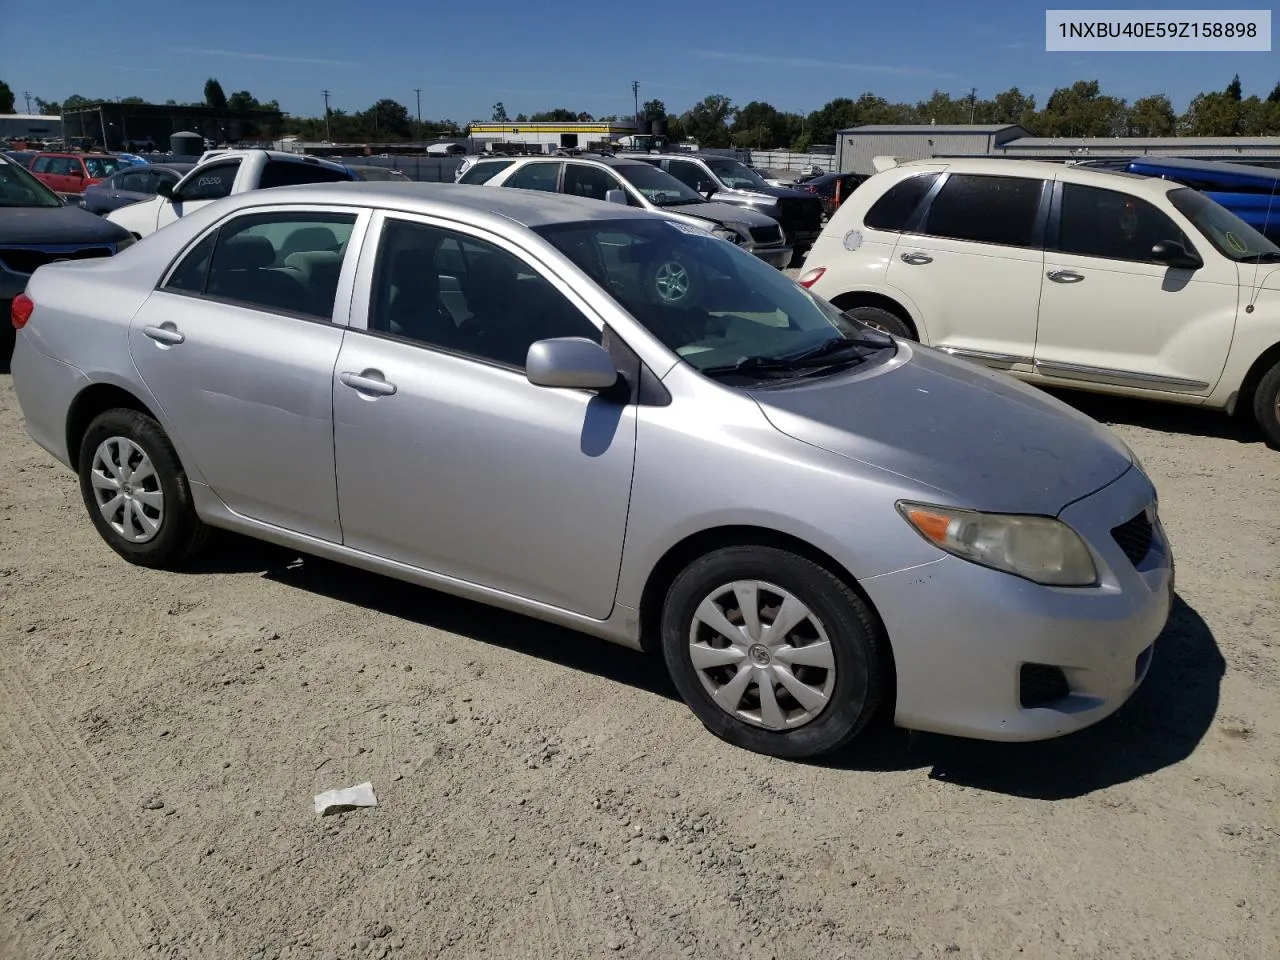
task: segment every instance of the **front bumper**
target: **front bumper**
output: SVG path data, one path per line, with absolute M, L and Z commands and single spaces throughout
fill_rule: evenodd
M 895 723 L 906 728 L 981 739 L 1014 741 L 1048 739 L 1088 727 L 1119 709 L 1144 680 L 1153 656 L 1153 644 L 1168 620 L 1173 600 L 1174 566 L 1169 543 L 1157 518 L 1146 555 L 1133 564 L 1110 531 L 1141 512 L 1156 499 L 1151 483 L 1136 467 L 1105 488 L 1065 509 L 1059 516 L 1083 536 L 1093 552 L 1102 582 L 1091 588 L 1049 588 L 950 556 L 916 568 L 864 580 L 863 586 L 884 620 L 894 655 L 898 681 Z M 1041 682 L 1046 674 L 1056 679 L 1049 696 L 1027 706 L 1028 675 Z
M 794 250 L 790 245 L 747 246 L 748 251 L 758 258 L 778 269 L 784 269 L 789 266 L 793 258 Z

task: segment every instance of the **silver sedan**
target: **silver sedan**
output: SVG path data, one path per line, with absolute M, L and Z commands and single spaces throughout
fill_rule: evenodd
M 214 526 L 538 617 L 662 656 L 683 699 L 711 731 L 736 745 L 784 757 L 807 757 L 839 748 L 889 704 L 899 726 L 990 739 L 1040 739 L 1076 731 L 1114 712 L 1142 682 L 1172 603 L 1173 564 L 1151 481 L 1109 430 L 1032 387 L 861 325 L 734 245 L 638 209 L 546 194 L 454 185 L 354 183 L 259 190 L 209 205 L 110 259 L 41 266 L 12 308 L 18 334 L 12 374 L 29 435 L 78 475 L 89 518 L 113 550 L 135 565 L 175 568 L 198 550 Z

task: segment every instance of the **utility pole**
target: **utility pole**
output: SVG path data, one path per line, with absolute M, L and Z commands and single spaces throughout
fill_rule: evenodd
M 331 142 L 330 121 L 330 114 L 329 105 L 330 91 L 326 89 L 322 91 L 325 104 L 325 112 L 324 116 L 325 122 L 326 142 Z
M 31 94 L 27 91 L 22 92 L 26 102 L 26 110 L 28 114 L 31 114 Z
M 634 118 L 638 125 L 641 118 L 639 108 L 638 97 L 639 81 L 633 80 L 631 85 L 633 92 L 633 96 L 635 103 L 635 113 Z
M 970 124 L 975 123 L 976 105 L 976 88 L 971 88 L 970 95 Z
M 418 135 L 421 138 L 422 134 L 421 101 L 421 88 L 414 88 L 417 100 L 417 111 Z

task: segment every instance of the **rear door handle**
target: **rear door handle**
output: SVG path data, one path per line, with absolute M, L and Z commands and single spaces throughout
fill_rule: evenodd
M 146 336 L 162 344 L 169 345 L 176 345 L 185 342 L 185 336 L 177 330 L 175 325 L 170 321 L 158 326 L 150 325 L 143 328 Z
M 908 264 L 915 265 L 924 265 L 932 262 L 933 258 L 926 254 L 915 252 L 917 253 L 905 253 L 901 255 L 902 261 Z
M 380 372 L 373 370 L 367 370 L 359 374 L 349 371 L 340 373 L 340 381 L 345 385 L 362 393 L 380 396 L 388 396 L 393 395 L 398 391 L 396 386 L 382 378 Z
M 1056 270 L 1047 272 L 1048 278 L 1052 281 L 1059 283 L 1075 283 L 1083 281 L 1086 278 L 1082 275 L 1073 271 L 1065 270 Z

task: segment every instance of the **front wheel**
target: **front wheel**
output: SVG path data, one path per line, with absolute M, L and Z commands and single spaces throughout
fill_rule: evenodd
M 833 751 L 852 739 L 871 720 L 885 693 L 887 661 L 882 633 L 866 603 L 851 588 L 822 567 L 799 556 L 776 548 L 742 546 L 720 549 L 693 562 L 676 578 L 665 601 L 661 625 L 662 652 L 674 684 L 687 704 L 710 731 L 730 743 L 760 753 L 790 759 L 810 758 Z
M 845 311 L 846 315 L 865 324 L 888 334 L 904 339 L 915 339 L 909 326 L 901 317 L 883 308 L 871 306 L 857 306 Z
M 165 569 L 175 568 L 204 545 L 209 530 L 195 512 L 189 481 L 165 432 L 154 419 L 134 409 L 112 409 L 99 414 L 89 425 L 79 449 L 79 473 L 83 501 L 98 532 L 113 550 L 130 562 L 142 566 Z
M 1262 378 L 1254 392 L 1253 405 L 1254 416 L 1267 441 L 1272 447 L 1280 449 L 1280 363 L 1276 363 Z

